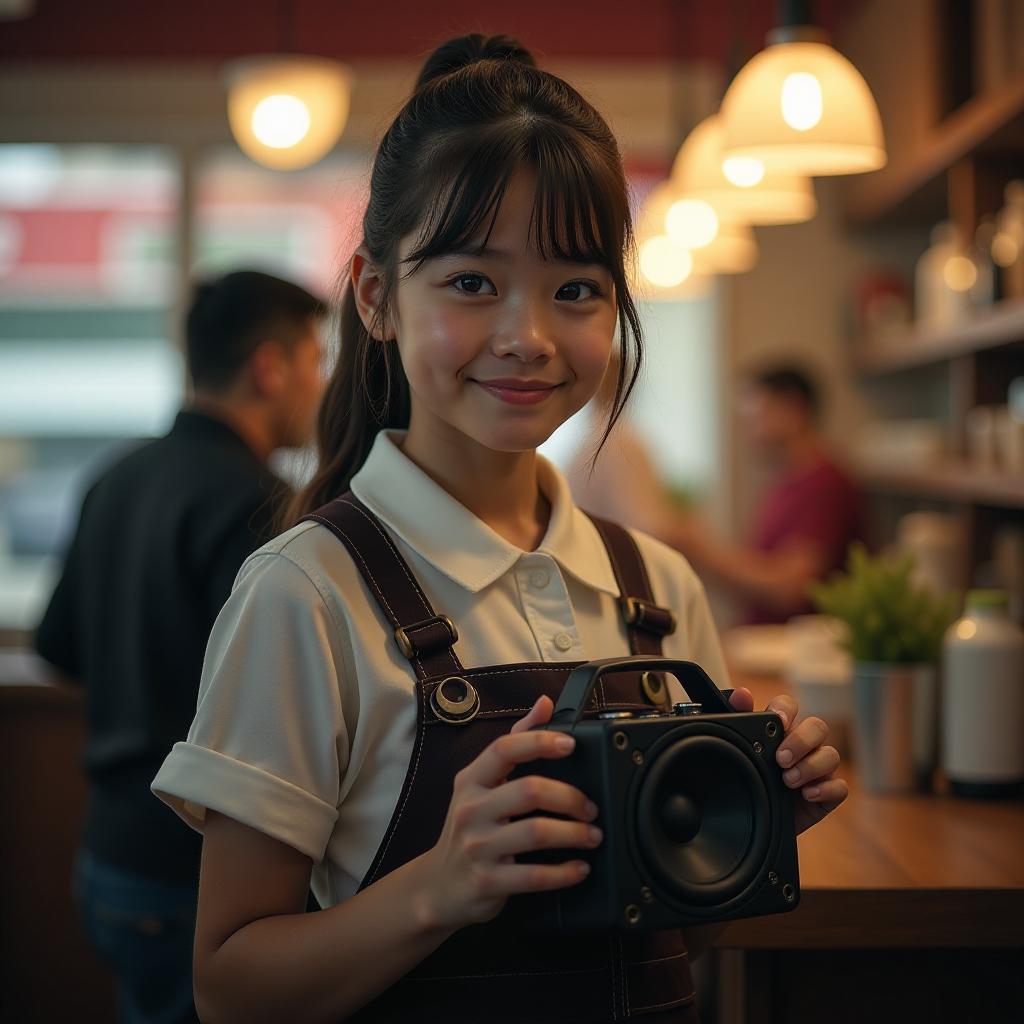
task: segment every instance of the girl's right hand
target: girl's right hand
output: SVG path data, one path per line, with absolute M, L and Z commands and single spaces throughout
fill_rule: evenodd
M 437 926 L 455 928 L 492 919 L 501 911 L 509 895 L 562 888 L 579 883 L 590 869 L 582 859 L 555 864 L 517 864 L 513 855 L 546 848 L 593 849 L 601 842 L 601 830 L 590 824 L 597 815 L 597 808 L 581 791 L 563 782 L 533 775 L 508 781 L 507 776 L 516 765 L 542 758 L 568 757 L 576 742 L 558 731 L 529 730 L 550 720 L 554 703 L 543 696 L 506 736 L 501 736 L 455 776 L 452 796 L 442 833 L 436 845 L 424 857 L 429 883 L 430 917 Z M 542 810 L 574 819 L 569 821 L 541 816 L 509 819 Z

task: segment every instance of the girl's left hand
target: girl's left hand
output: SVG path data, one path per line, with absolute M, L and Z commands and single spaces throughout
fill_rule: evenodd
M 801 791 L 794 801 L 795 830 L 798 835 L 819 821 L 843 802 L 848 794 L 847 782 L 834 776 L 841 759 L 834 746 L 823 746 L 829 728 L 821 718 L 810 717 L 795 725 L 799 707 L 790 695 L 779 695 L 770 701 L 766 710 L 776 712 L 783 721 L 785 736 L 777 751 L 777 761 L 784 770 L 783 778 L 788 788 Z M 740 687 L 731 694 L 730 703 L 735 710 L 749 712 L 755 707 L 750 690 Z

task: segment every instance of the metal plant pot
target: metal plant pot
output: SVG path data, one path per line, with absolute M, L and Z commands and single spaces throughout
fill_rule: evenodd
M 936 758 L 937 734 L 937 677 L 935 665 L 926 664 L 912 665 L 860 662 L 854 665 L 854 729 L 855 761 L 862 785 L 869 791 L 879 793 L 903 793 L 930 789 Z

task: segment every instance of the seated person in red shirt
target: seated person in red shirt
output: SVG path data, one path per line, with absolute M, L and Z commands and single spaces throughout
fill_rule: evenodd
M 688 519 L 675 521 L 671 535 L 662 537 L 686 555 L 706 584 L 718 585 L 745 604 L 747 623 L 776 623 L 813 610 L 807 594 L 809 585 L 844 566 L 849 545 L 862 534 L 862 501 L 858 488 L 830 454 L 818 428 L 819 397 L 810 377 L 795 367 L 779 366 L 754 374 L 747 385 L 740 404 L 746 434 L 771 473 L 772 481 L 760 499 L 748 545 L 737 545 L 713 536 L 706 528 Z

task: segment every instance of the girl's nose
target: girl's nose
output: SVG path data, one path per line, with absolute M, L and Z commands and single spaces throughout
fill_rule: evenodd
M 551 333 L 544 321 L 542 314 L 531 304 L 525 303 L 516 313 L 512 312 L 498 325 L 492 340 L 492 349 L 496 356 L 514 356 L 525 362 L 551 358 L 555 352 Z

